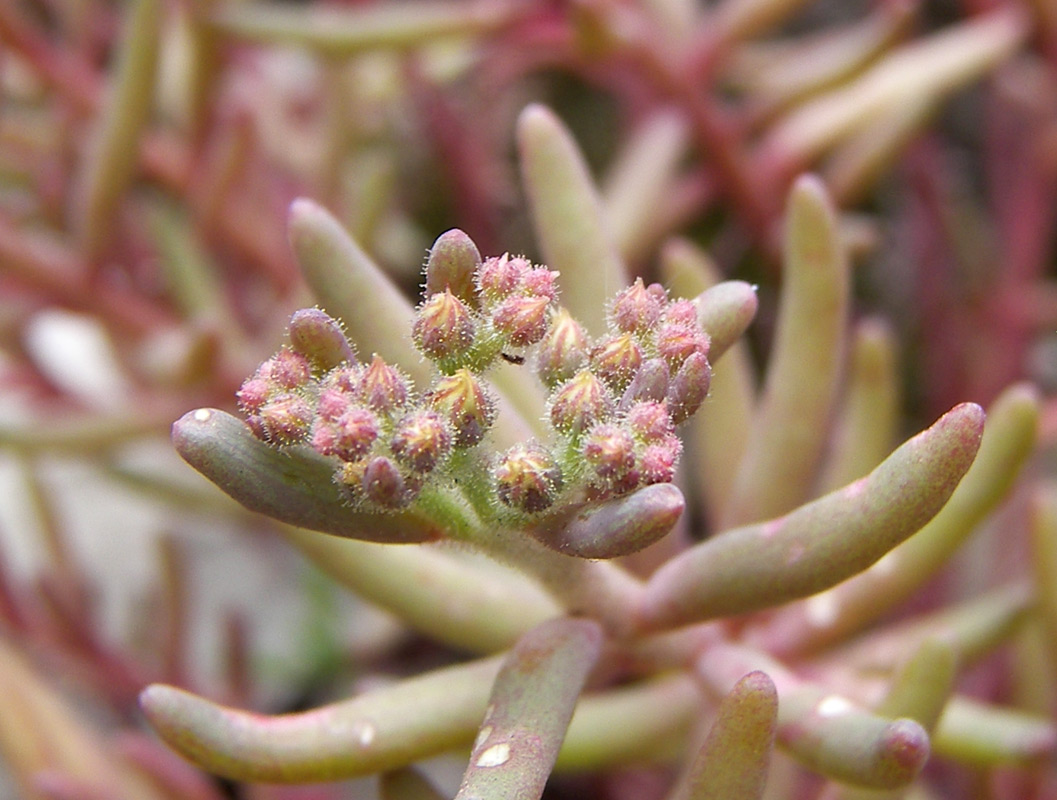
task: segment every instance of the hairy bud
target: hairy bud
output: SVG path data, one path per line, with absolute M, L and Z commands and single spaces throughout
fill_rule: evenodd
M 452 444 L 452 434 L 446 422 L 438 413 L 428 410 L 418 410 L 401 419 L 397 425 L 390 441 L 390 448 L 399 462 L 408 468 L 420 474 L 426 474 L 434 470 L 437 466 L 450 452 Z
M 298 394 L 287 393 L 274 395 L 262 405 L 255 417 L 251 419 L 251 425 L 259 436 L 277 445 L 287 445 L 296 443 L 305 439 L 309 432 L 312 420 L 312 410 L 310 404 Z
M 501 256 L 485 259 L 478 270 L 478 288 L 484 300 L 490 303 L 494 303 L 521 290 L 525 277 L 531 268 L 530 262 L 522 257 L 511 257 L 508 253 Z
M 455 433 L 454 446 L 467 447 L 479 443 L 493 423 L 496 415 L 495 403 L 475 376 L 468 369 L 460 369 L 450 376 L 439 378 L 429 396 L 429 404 L 446 419 Z
M 471 310 L 447 288 L 444 292 L 434 294 L 417 310 L 412 332 L 415 343 L 426 356 L 432 359 L 442 360 L 469 350 L 473 342 L 476 326 Z
M 566 309 L 560 308 L 554 315 L 548 328 L 537 348 L 536 365 L 537 374 L 546 386 L 553 387 L 574 376 L 586 361 L 588 353 L 588 340 L 583 328 Z
M 552 456 L 536 443 L 523 443 L 514 446 L 500 460 L 494 470 L 494 479 L 498 498 L 505 505 L 527 512 L 540 512 L 552 505 L 562 485 L 561 471 Z
M 633 285 L 620 292 L 613 301 L 610 314 L 613 323 L 620 330 L 626 332 L 644 332 L 650 330 L 656 326 L 668 301 L 666 290 L 659 284 L 654 283 L 646 287 L 640 277 Z
M 289 324 L 289 334 L 292 350 L 305 357 L 316 371 L 325 371 L 344 363 L 355 363 L 355 355 L 339 323 L 319 308 L 301 309 L 294 313 Z
M 418 488 L 413 481 L 408 481 L 396 465 L 390 459 L 383 456 L 378 456 L 369 460 L 366 464 L 361 477 L 361 485 L 364 496 L 370 501 L 384 508 L 396 509 L 404 507 L 410 503 L 417 494 Z
M 553 395 L 550 406 L 550 419 L 554 428 L 564 433 L 577 433 L 586 429 L 596 422 L 601 421 L 611 413 L 614 405 L 612 395 L 600 379 L 588 370 L 583 370 L 560 387 Z
M 711 376 L 711 369 L 706 356 L 700 353 L 694 353 L 688 357 L 672 380 L 667 397 L 668 406 L 671 414 L 672 421 L 676 424 L 686 420 L 696 412 L 708 394 Z
M 466 233 L 458 229 L 452 229 L 439 236 L 430 251 L 425 270 L 425 295 L 429 297 L 447 290 L 470 307 L 476 306 L 476 298 L 474 280 L 475 274 L 481 263 L 481 256 L 475 244 Z
M 547 331 L 549 298 L 545 296 L 526 296 L 516 295 L 503 300 L 494 312 L 492 317 L 495 328 L 506 335 L 511 344 L 519 347 L 531 345 L 541 340 Z
M 635 338 L 629 333 L 606 338 L 591 350 L 590 363 L 593 372 L 603 379 L 615 392 L 622 392 L 633 379 L 642 363 L 642 350 Z
M 376 411 L 386 414 L 404 406 L 408 402 L 409 396 L 408 380 L 397 369 L 385 363 L 379 356 L 375 355 L 360 379 L 359 392 L 365 402 Z

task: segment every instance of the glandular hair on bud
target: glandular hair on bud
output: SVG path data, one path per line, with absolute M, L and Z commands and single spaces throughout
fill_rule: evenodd
M 495 329 L 505 334 L 508 340 L 513 346 L 522 347 L 537 343 L 542 339 L 547 330 L 548 322 L 548 309 L 551 301 L 548 297 L 540 295 L 525 296 L 517 295 L 503 300 L 493 312 L 492 321 Z
M 410 394 L 408 380 L 395 368 L 389 365 L 376 354 L 370 364 L 359 379 L 357 387 L 358 393 L 366 404 L 379 413 L 388 414 L 406 405 Z
M 638 278 L 633 285 L 618 293 L 611 306 L 610 317 L 614 325 L 620 330 L 626 332 L 645 332 L 656 326 L 668 301 L 666 290 L 659 284 L 644 285 L 642 279 Z
M 383 508 L 396 509 L 404 507 L 412 501 L 416 494 L 413 486 L 408 483 L 399 468 L 388 457 L 378 456 L 369 460 L 364 467 L 361 479 L 361 486 L 364 496 L 371 502 Z
M 297 394 L 290 393 L 275 395 L 266 401 L 255 416 L 254 430 L 259 432 L 268 441 L 278 445 L 287 445 L 301 442 L 308 436 L 312 421 L 312 408 L 304 398 Z

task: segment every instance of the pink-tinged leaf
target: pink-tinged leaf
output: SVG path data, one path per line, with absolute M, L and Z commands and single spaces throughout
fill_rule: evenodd
M 598 301 L 629 282 L 614 242 L 606 229 L 598 196 L 582 155 L 568 130 L 551 110 L 541 105 L 531 105 L 522 111 L 516 126 L 522 175 L 538 238 L 547 266 L 561 273 L 562 301 L 585 326 L 590 334 L 599 335 L 606 329 L 605 306 Z
M 333 480 L 335 463 L 305 448 L 278 449 L 258 439 L 241 420 L 216 409 L 199 409 L 186 414 L 173 425 L 173 442 L 178 452 L 188 463 L 248 509 L 297 526 L 351 538 L 392 543 L 422 542 L 441 538 L 444 534 L 443 524 L 414 511 L 386 514 L 374 514 L 356 510 L 350 506 Z
M 1057 753 L 1057 729 L 1052 718 L 1015 709 L 990 705 L 956 694 L 946 706 L 934 736 L 934 748 L 937 755 L 977 767 L 988 768 L 1004 765 L 1040 765 L 1052 762 Z
M 671 531 L 685 508 L 685 501 L 679 489 L 672 484 L 661 483 L 644 487 L 626 496 L 616 498 L 573 515 L 571 519 L 564 516 L 530 529 L 531 534 L 554 550 L 581 558 L 598 559 L 610 559 L 636 552 L 655 542 Z
M 820 685 L 802 680 L 779 662 L 764 654 L 738 645 L 718 644 L 707 649 L 695 665 L 697 674 L 709 689 L 718 694 L 725 693 L 738 677 L 752 670 L 763 670 L 772 678 L 778 690 L 779 702 L 776 742 L 804 766 L 840 781 L 858 786 L 886 789 L 908 785 L 922 769 L 930 754 L 929 735 L 918 722 L 907 718 L 892 719 L 867 711 Z
M 234 779 L 275 783 L 295 783 L 336 780 L 392 770 L 459 746 L 469 746 L 487 707 L 488 688 L 500 666 L 498 657 L 435 671 L 337 703 L 303 713 L 267 716 L 225 707 L 174 687 L 157 684 L 148 687 L 140 696 L 140 704 L 149 722 L 168 745 L 205 770 Z
M 599 655 L 603 638 L 601 627 L 590 620 L 563 618 L 543 623 L 523 636 L 507 657 L 495 681 L 486 713 L 472 751 L 456 800 L 537 800 L 541 795 L 556 759 L 582 688 Z
M 737 341 L 748 328 L 755 316 L 758 306 L 758 298 L 756 288 L 752 285 L 742 281 L 723 281 L 697 295 L 698 313 L 698 321 L 701 327 L 710 337 L 709 361 L 714 363 Z
M 931 519 L 944 505 L 972 463 L 981 440 L 985 413 L 975 404 L 961 404 L 939 419 L 933 426 L 904 444 L 865 478 L 772 521 L 721 533 L 672 559 L 652 576 L 643 595 L 638 624 L 643 630 L 657 630 L 772 606 L 821 591 L 866 569 Z
M 774 683 L 764 672 L 754 671 L 742 677 L 722 700 L 709 733 L 667 800 L 753 800 L 761 798 L 766 784 L 777 724 L 778 699 Z

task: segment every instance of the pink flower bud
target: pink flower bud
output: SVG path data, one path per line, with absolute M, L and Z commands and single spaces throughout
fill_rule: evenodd
M 614 404 L 612 395 L 602 381 L 590 371 L 583 370 L 564 384 L 553 394 L 550 406 L 550 419 L 554 428 L 564 433 L 574 434 L 587 429 L 595 423 L 602 420 L 611 414 Z
M 671 482 L 674 478 L 675 470 L 681 450 L 681 441 L 675 435 L 670 435 L 659 441 L 646 447 L 641 456 L 639 464 L 642 483 L 646 485 Z
M 552 387 L 572 377 L 586 361 L 588 356 L 588 343 L 586 334 L 581 326 L 566 309 L 560 307 L 554 315 L 548 328 L 537 348 L 536 363 L 537 374 L 546 386 Z
M 501 256 L 488 258 L 481 265 L 478 271 L 477 286 L 486 302 L 493 303 L 511 295 L 521 289 L 525 277 L 531 268 L 530 262 L 522 257 L 511 257 L 508 253 Z
M 540 512 L 552 505 L 562 485 L 561 471 L 554 459 L 536 443 L 523 443 L 514 446 L 504 455 L 495 468 L 494 475 L 497 495 L 502 504 L 527 512 Z
M 671 420 L 666 402 L 657 402 L 647 401 L 634 404 L 628 411 L 624 419 L 625 424 L 635 438 L 645 442 L 652 442 L 674 434 L 674 426 Z
M 635 465 L 634 441 L 629 433 L 620 426 L 612 424 L 596 425 L 585 437 L 581 449 L 584 458 L 592 467 L 596 475 L 605 479 L 613 479 L 627 474 Z
M 238 404 L 245 414 L 256 414 L 274 391 L 271 383 L 259 377 L 251 377 L 244 382 L 237 393 Z
M 383 456 L 377 456 L 368 461 L 362 473 L 361 486 L 365 497 L 370 501 L 384 508 L 395 509 L 404 507 L 410 503 L 417 494 L 418 488 L 413 481 L 408 481 L 395 464 L 389 459 Z
M 552 301 L 557 298 L 557 279 L 559 273 L 543 267 L 534 267 L 525 274 L 522 284 L 522 290 L 524 294 L 529 295 L 543 296 Z
M 331 421 L 337 420 L 350 406 L 352 402 L 352 396 L 350 392 L 334 388 L 324 388 L 320 392 L 317 402 L 316 410 L 319 417 L 324 420 Z
M 544 296 L 526 296 L 516 295 L 503 300 L 494 313 L 492 318 L 495 328 L 506 335 L 512 345 L 519 347 L 534 344 L 542 339 L 547 329 L 550 299 Z
M 697 306 L 692 300 L 684 299 L 678 299 L 670 303 L 664 311 L 662 318 L 663 323 L 693 327 L 698 327 Z
M 289 349 L 284 348 L 261 364 L 257 371 L 256 376 L 270 383 L 277 388 L 288 389 L 299 388 L 307 384 L 311 377 L 311 371 L 309 361 L 304 356 Z
M 359 393 L 368 406 L 381 413 L 386 414 L 404 406 L 408 401 L 409 389 L 407 380 L 397 369 L 388 365 L 376 354 L 367 369 L 362 374 L 358 387 Z
M 447 424 L 437 412 L 426 410 L 419 410 L 411 413 L 398 423 L 390 441 L 390 449 L 401 464 L 420 474 L 426 474 L 432 471 L 450 452 L 452 444 L 452 434 Z
M 637 371 L 625 390 L 620 401 L 620 408 L 625 409 L 639 401 L 656 401 L 663 400 L 667 394 L 669 383 L 669 368 L 666 362 L 660 358 L 651 358 L 644 361 Z
M 336 434 L 332 453 L 347 461 L 358 460 L 368 453 L 379 434 L 379 423 L 375 415 L 368 409 L 357 407 L 351 407 L 333 425 Z
M 627 332 L 647 331 L 656 326 L 668 301 L 666 290 L 659 284 L 654 283 L 647 287 L 643 283 L 642 279 L 638 278 L 633 285 L 625 289 L 617 295 L 613 302 L 610 315 L 613 322 L 619 330 Z
M 458 229 L 452 229 L 439 236 L 430 251 L 425 270 L 425 295 L 429 297 L 447 290 L 471 308 L 477 305 L 474 281 L 475 274 L 481 264 L 481 256 L 476 246 L 467 234 Z
M 679 368 L 687 358 L 694 354 L 708 357 L 710 339 L 699 327 L 672 323 L 665 323 L 658 329 L 656 339 L 656 346 L 658 354 L 675 369 Z
M 289 336 L 293 350 L 306 358 L 315 370 L 325 371 L 346 362 L 355 363 L 355 355 L 339 323 L 319 308 L 301 309 L 294 313 L 289 324 Z
M 635 338 L 629 333 L 606 338 L 591 350 L 590 363 L 592 371 L 604 380 L 615 392 L 621 392 L 632 380 L 642 363 L 642 350 Z
M 446 419 L 453 429 L 455 436 L 454 445 L 458 447 L 467 447 L 477 444 L 494 422 L 496 414 L 495 403 L 475 376 L 468 369 L 460 369 L 450 376 L 443 377 L 437 380 L 429 396 L 429 404 Z
M 678 424 L 687 419 L 696 412 L 707 396 L 711 377 L 711 369 L 706 356 L 700 353 L 693 353 L 683 364 L 671 382 L 667 398 L 668 405 L 673 423 Z
M 444 359 L 461 352 L 466 352 L 472 344 L 476 327 L 471 310 L 447 288 L 444 292 L 433 295 L 417 310 L 412 330 L 415 343 L 426 356 L 432 359 Z
M 303 441 L 308 434 L 311 426 L 312 412 L 310 404 L 300 395 L 289 393 L 273 396 L 262 406 L 256 416 L 256 423 L 266 440 L 278 445 L 288 445 Z

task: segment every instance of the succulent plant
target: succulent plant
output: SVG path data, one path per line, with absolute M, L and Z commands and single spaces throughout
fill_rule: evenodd
M 380 772 L 384 787 L 407 781 L 414 763 L 453 748 L 471 748 L 458 798 L 540 797 L 552 769 L 597 770 L 627 763 L 682 763 L 669 798 L 763 797 L 775 743 L 804 768 L 834 779 L 833 797 L 913 785 L 931 756 L 958 760 L 1027 758 L 1044 741 L 990 736 L 985 757 L 963 744 L 985 720 L 1031 726 L 1013 711 L 976 706 L 954 693 L 956 670 L 977 659 L 1027 611 L 1027 594 L 1011 590 L 988 601 L 989 615 L 954 610 L 927 616 L 897 642 L 883 626 L 845 644 L 924 582 L 1007 489 L 1032 447 L 1038 402 L 1028 387 L 1012 387 L 985 413 L 972 402 L 959 405 L 888 454 L 891 418 L 889 340 L 875 322 L 848 330 L 849 267 L 833 210 L 822 183 L 809 175 L 794 183 L 785 214 L 783 293 L 770 363 L 758 400 L 745 393 L 740 337 L 757 310 L 755 288 L 736 280 L 713 284 L 694 248 L 678 243 L 665 252 L 670 288 L 636 279 L 603 300 L 623 266 L 594 260 L 607 241 L 591 185 L 566 134 L 546 109 L 533 106 L 520 119 L 523 167 L 548 257 L 546 267 L 509 254 L 484 257 L 461 230 L 441 235 L 426 260 L 423 299 L 416 309 L 404 301 L 336 221 L 314 202 L 297 200 L 289 216 L 292 245 L 321 307 L 295 313 L 287 342 L 244 383 L 239 395 L 246 421 L 214 408 L 189 412 L 173 426 L 173 441 L 184 459 L 242 504 L 284 522 L 289 539 L 327 569 L 423 633 L 482 656 L 314 710 L 269 718 L 226 707 L 171 686 L 151 685 L 140 698 L 145 715 L 166 742 L 203 768 L 236 779 L 272 782 L 326 781 Z M 589 247 L 552 250 L 545 244 L 559 236 L 543 209 L 558 205 Z M 523 578 L 500 578 L 461 559 L 465 547 L 486 554 Z M 769 791 L 798 796 L 790 773 L 779 770 Z M 536 164 L 563 152 L 560 179 Z M 679 469 L 685 445 L 693 466 Z

